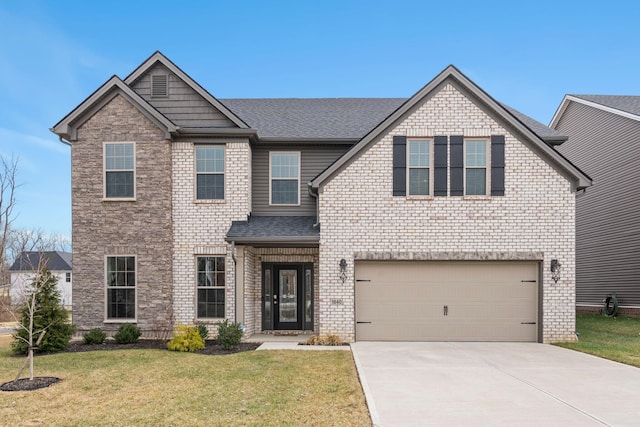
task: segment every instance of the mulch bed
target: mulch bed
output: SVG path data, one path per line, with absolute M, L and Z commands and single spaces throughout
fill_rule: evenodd
M 33 380 L 26 378 L 16 380 L 4 383 L 0 387 L 0 391 L 30 391 L 48 387 L 60 381 L 60 379 L 55 377 L 34 377 Z
M 74 341 L 69 344 L 66 350 L 61 352 L 75 352 L 120 350 L 133 349 L 160 349 L 169 351 L 167 348 L 167 340 L 162 340 L 142 339 L 137 342 L 130 344 L 119 344 L 112 340 L 107 340 L 102 344 L 88 345 L 81 341 Z M 235 348 L 230 350 L 226 350 L 214 340 L 207 340 L 205 349 L 196 352 L 197 354 L 218 355 L 224 355 L 237 353 L 247 351 L 252 351 L 259 347 L 261 343 L 249 343 L 245 342 L 241 343 Z

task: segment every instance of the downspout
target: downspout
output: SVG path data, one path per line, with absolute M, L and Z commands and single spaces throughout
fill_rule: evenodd
M 237 260 L 235 252 L 235 241 L 231 241 L 231 255 L 234 265 L 234 293 L 237 288 Z M 237 323 L 242 323 L 238 321 L 238 295 L 235 295 L 235 311 L 234 309 L 235 317 L 234 315 L 236 324 Z
M 72 143 L 70 141 L 64 140 L 62 136 L 59 136 L 59 141 L 64 144 L 70 146 L 72 146 Z
M 316 199 L 316 223 L 313 224 L 313 229 L 318 228 L 320 224 L 319 217 L 319 195 L 317 189 L 315 193 L 314 192 L 310 182 L 308 183 L 308 190 L 310 195 Z

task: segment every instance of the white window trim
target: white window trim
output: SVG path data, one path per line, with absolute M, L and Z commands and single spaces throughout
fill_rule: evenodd
M 103 144 L 103 163 L 102 161 L 103 169 L 102 173 L 103 189 L 103 201 L 135 201 L 137 194 L 137 187 L 136 182 L 137 178 L 136 169 L 137 156 L 136 155 L 136 143 L 133 141 L 104 141 Z M 107 197 L 106 193 L 107 189 L 106 175 L 107 171 L 106 166 L 106 144 L 133 144 L 133 169 L 131 170 L 133 173 L 133 197 Z M 120 171 L 130 171 L 128 170 L 117 170 Z
M 490 137 L 465 137 L 463 141 L 463 178 L 464 198 L 473 199 L 483 199 L 490 198 L 490 177 L 491 171 L 490 167 L 491 163 L 490 152 L 491 148 L 490 141 Z M 467 141 L 483 141 L 485 144 L 485 164 L 484 168 L 478 167 L 469 167 L 469 169 L 485 169 L 485 194 L 479 195 L 472 194 L 474 195 L 467 194 L 467 184 L 466 178 L 467 168 Z
M 406 190 L 407 198 L 416 199 L 432 199 L 434 192 L 434 137 L 412 137 L 407 139 L 406 154 Z M 429 165 L 426 167 L 410 167 L 410 144 L 414 141 L 429 141 Z M 429 185 L 428 194 L 424 195 L 415 194 L 410 194 L 410 169 L 424 169 L 429 168 Z
M 104 256 L 104 270 L 103 274 L 104 280 L 104 319 L 103 323 L 107 324 L 108 323 L 114 324 L 123 323 L 137 323 L 138 307 L 138 280 L 139 274 L 137 260 L 138 260 L 136 255 L 128 254 L 109 254 Z M 135 314 L 134 318 L 108 318 L 108 308 L 109 303 L 108 298 L 108 291 L 109 287 L 107 281 L 107 260 L 112 257 L 134 257 L 135 279 L 134 295 L 135 301 Z
M 193 144 L 193 199 L 195 204 L 208 204 L 225 203 L 227 196 L 227 178 L 226 174 L 227 156 L 227 148 L 225 143 L 204 143 L 200 144 Z M 223 172 L 197 172 L 197 159 L 196 148 L 199 146 L 222 146 L 224 151 L 223 162 Z M 197 194 L 197 178 L 198 174 L 221 174 L 223 175 L 224 187 L 223 186 L 224 197 L 221 199 L 198 199 Z
M 194 318 L 196 321 L 213 322 L 220 322 L 227 318 L 227 310 L 228 296 L 226 284 L 227 274 L 227 262 L 226 255 L 217 254 L 198 254 L 194 256 L 195 288 L 195 295 L 194 301 L 195 305 L 194 310 Z M 225 301 L 224 308 L 224 317 L 198 317 L 198 291 L 200 288 L 198 285 L 198 258 L 225 258 L 225 283 L 221 286 L 205 287 L 209 289 L 218 289 L 223 288 Z
M 301 183 L 301 151 L 270 151 L 269 154 L 269 206 L 301 206 L 300 182 Z M 297 179 L 298 183 L 297 187 L 298 193 L 298 203 L 294 204 L 274 204 L 272 201 L 272 183 L 274 179 L 272 176 L 272 154 L 295 154 L 298 159 L 298 172 Z M 277 180 L 285 180 L 281 179 L 275 178 Z M 292 178 L 286 178 L 288 180 Z

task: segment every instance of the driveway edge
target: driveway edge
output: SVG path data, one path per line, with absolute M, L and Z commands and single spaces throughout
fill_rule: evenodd
M 373 427 L 382 427 L 377 409 L 370 389 L 365 376 L 364 375 L 364 370 L 354 348 L 354 343 L 350 344 L 351 350 L 352 355 L 355 363 L 359 379 L 363 390 L 370 415 L 372 422 Z

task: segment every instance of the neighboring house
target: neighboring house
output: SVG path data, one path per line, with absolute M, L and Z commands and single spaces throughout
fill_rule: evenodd
M 640 196 L 634 192 L 628 193 L 627 186 L 640 178 L 640 96 L 574 95 L 566 95 L 551 122 L 550 126 L 569 136 L 569 140 L 557 149 L 592 177 L 596 185 L 577 198 L 576 287 L 576 302 L 578 312 L 597 312 L 603 308 L 603 302 L 611 293 L 617 296 L 622 313 L 640 316 L 640 215 Z
M 225 318 L 244 323 L 247 334 L 300 331 L 339 335 L 345 340 L 428 340 L 551 341 L 574 339 L 574 213 L 576 192 L 590 185 L 590 179 L 548 145 L 563 138 L 561 134 L 497 102 L 451 65 L 409 99 L 216 99 L 158 51 L 124 79 L 112 77 L 51 129 L 72 146 L 72 191 L 76 289 L 74 322 L 82 332 L 98 326 L 111 332 L 125 322 L 135 322 L 148 337 L 165 332 L 176 324 L 216 323 Z M 560 276 L 554 281 L 549 267 L 560 262 Z
M 68 252 L 56 251 L 45 251 L 41 252 L 35 251 L 30 251 L 21 253 L 10 268 L 11 278 L 11 296 L 12 304 L 17 303 L 24 294 L 24 288 L 33 281 L 35 272 L 43 265 L 57 278 L 57 287 L 60 293 L 62 304 L 68 309 L 72 309 L 72 254 Z

